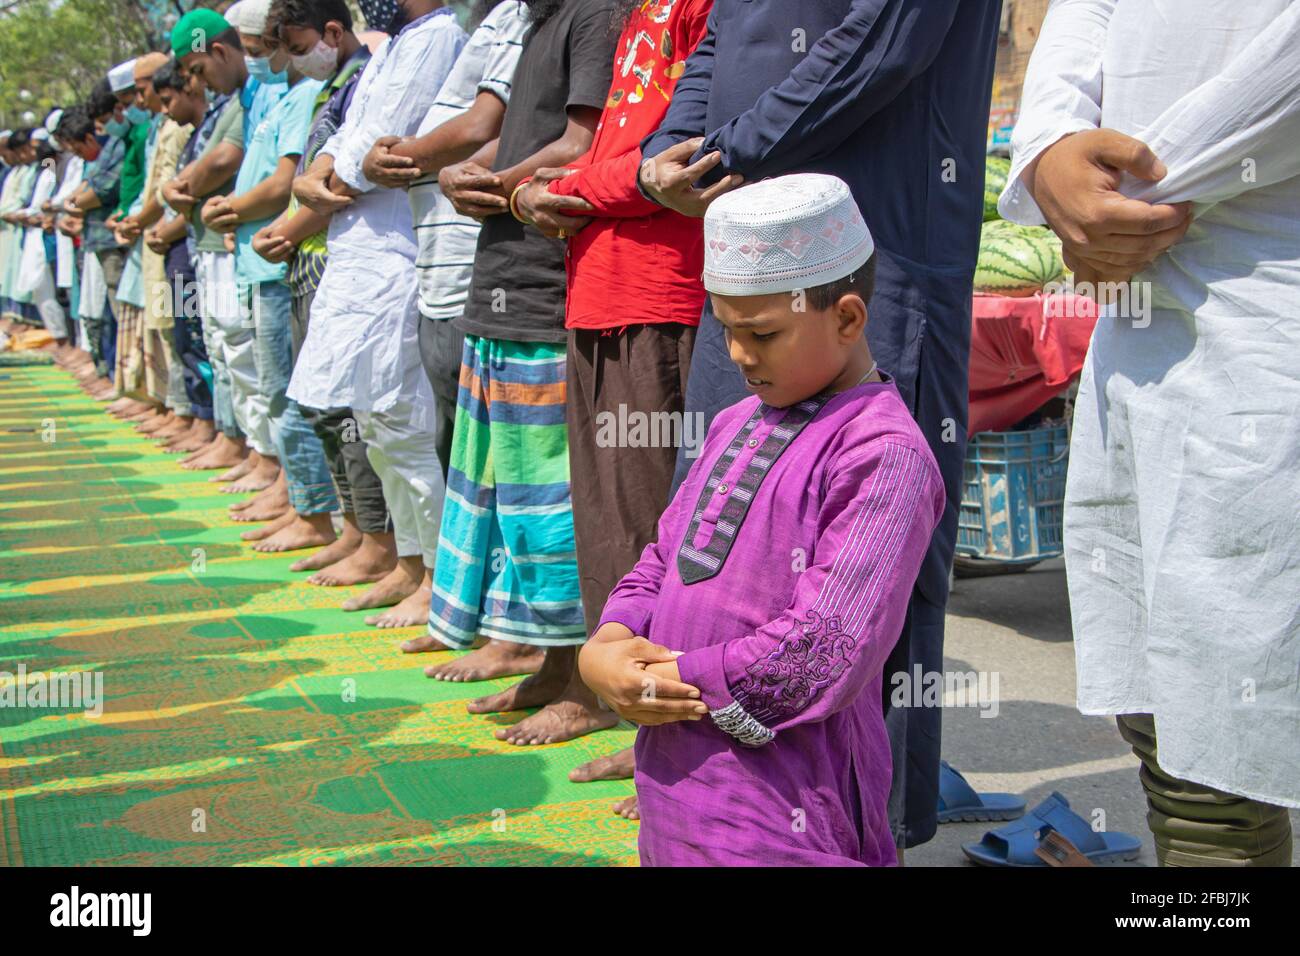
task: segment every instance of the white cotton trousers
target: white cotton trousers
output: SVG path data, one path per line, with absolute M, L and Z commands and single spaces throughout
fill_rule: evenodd
M 394 406 L 382 413 L 354 410 L 361 436 L 367 444 L 368 459 L 380 478 L 393 525 L 398 555 L 404 557 L 420 555 L 427 569 L 434 567 L 446 487 L 438 455 L 432 408 L 417 407 L 426 400 L 401 398 Z
M 55 298 L 55 288 L 50 269 L 46 266 L 31 293 L 33 302 L 47 331 L 57 339 L 66 339 L 68 335 L 67 317 L 65 311 Z
M 235 259 L 232 253 L 200 251 L 196 271 L 200 287 L 205 328 L 210 327 L 209 351 L 225 366 L 229 379 L 234 416 L 250 447 L 261 455 L 275 457 L 276 453 L 271 437 L 269 397 L 261 392 L 255 354 L 255 335 L 251 315 L 241 305 L 235 277 Z

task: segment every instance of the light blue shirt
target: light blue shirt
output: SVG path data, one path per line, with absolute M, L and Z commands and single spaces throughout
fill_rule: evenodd
M 247 128 L 244 155 L 235 184 L 234 195 L 242 195 L 272 175 L 281 157 L 300 155 L 304 150 L 316 97 L 325 85 L 323 81 L 303 78 L 267 109 L 261 119 Z M 275 217 L 239 224 L 236 233 L 236 279 L 242 287 L 257 283 L 283 280 L 287 267 L 284 263 L 276 264 L 265 261 L 252 250 L 251 241 L 254 234 Z M 259 93 L 252 98 L 255 107 Z
M 237 94 L 244 108 L 244 137 L 247 142 L 251 132 L 275 103 L 289 92 L 291 88 L 286 84 L 264 84 L 250 77 Z

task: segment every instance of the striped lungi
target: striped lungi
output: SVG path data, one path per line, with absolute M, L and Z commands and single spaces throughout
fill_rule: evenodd
M 443 510 L 433 580 L 429 635 L 454 648 L 469 648 L 477 636 L 540 646 L 577 645 L 586 639 L 575 550 L 565 414 L 565 345 L 514 342 L 470 336 L 465 339 L 446 497 Z
M 147 400 L 144 340 L 144 310 L 119 299 L 115 304 L 115 314 L 117 322 L 116 356 L 114 374 L 115 388 L 118 394 L 140 400 Z
M 142 337 L 144 377 L 144 390 L 152 402 L 172 408 L 172 403 L 169 399 L 171 384 L 171 365 L 170 354 L 174 349 L 167 332 L 149 327 L 147 323 Z

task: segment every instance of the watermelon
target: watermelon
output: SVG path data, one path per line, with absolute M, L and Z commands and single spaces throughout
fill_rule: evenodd
M 986 222 L 1000 218 L 997 209 L 998 200 L 1006 185 L 1010 166 L 1009 159 L 989 154 L 986 158 L 984 193 L 984 207 L 983 218 Z
M 985 222 L 982 230 L 980 248 L 975 279 L 975 290 L 982 293 L 1018 297 L 1029 296 L 1041 291 L 1046 284 L 1060 280 L 1065 271 L 1059 239 L 1047 227 L 1023 226 L 1001 220 Z

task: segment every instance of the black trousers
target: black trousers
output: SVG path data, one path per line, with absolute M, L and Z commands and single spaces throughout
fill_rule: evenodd
M 213 421 L 213 394 L 201 369 L 204 365 L 211 369 L 203 336 L 198 300 L 198 287 L 194 273 L 181 271 L 169 275 L 173 297 L 176 289 L 180 289 L 179 305 L 173 320 L 173 344 L 182 363 L 185 392 L 194 416 L 200 420 Z

